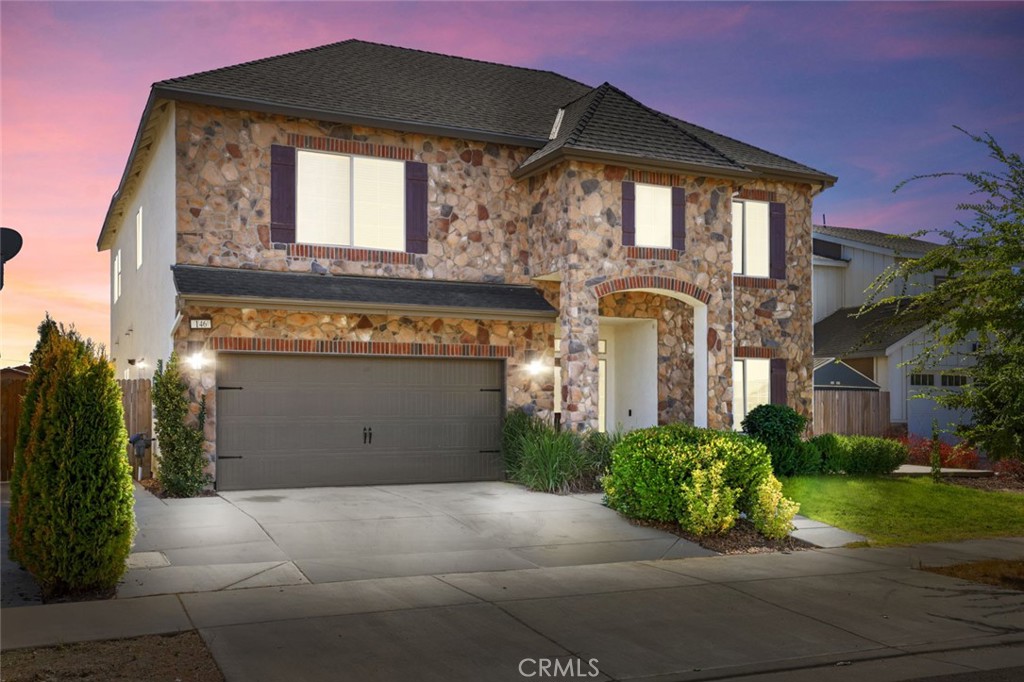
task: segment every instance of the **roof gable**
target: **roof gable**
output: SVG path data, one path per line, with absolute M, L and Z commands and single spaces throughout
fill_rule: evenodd
M 565 106 L 556 136 L 523 163 L 516 174 L 524 175 L 535 172 L 560 156 L 587 153 L 633 161 L 721 170 L 729 174 L 751 175 L 750 171 L 717 149 L 683 130 L 674 119 L 648 107 L 608 83 L 605 83 Z

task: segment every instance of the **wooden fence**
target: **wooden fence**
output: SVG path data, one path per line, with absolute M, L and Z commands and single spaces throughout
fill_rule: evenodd
M 14 447 L 21 410 L 21 397 L 24 392 L 27 378 L 5 378 L 0 389 L 0 480 L 9 480 L 14 456 Z M 122 401 L 125 417 L 125 425 L 129 436 L 142 432 L 152 438 L 152 422 L 151 381 L 146 379 L 118 380 L 122 393 Z M 149 477 L 152 472 L 152 445 L 146 452 L 141 469 L 141 478 Z M 133 477 L 140 478 L 140 469 L 130 445 L 129 451 Z
M 825 390 L 814 390 L 814 434 L 833 433 L 850 435 L 854 434 L 876 436 L 883 436 L 890 427 L 890 393 L 885 391 Z
M 5 375 L 0 382 L 0 480 L 9 480 L 14 458 L 14 447 L 20 415 L 21 397 L 24 393 L 27 377 L 10 377 Z

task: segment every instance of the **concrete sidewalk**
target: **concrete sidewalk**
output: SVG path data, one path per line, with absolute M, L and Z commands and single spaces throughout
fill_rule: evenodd
M 198 629 L 228 680 L 521 680 L 552 660 L 587 679 L 646 680 L 723 679 L 741 675 L 753 680 L 895 680 L 1024 665 L 1024 593 L 975 584 L 916 570 L 919 565 L 940 565 L 987 558 L 1024 559 L 1024 537 L 898 548 L 826 549 L 792 553 L 712 557 L 393 578 L 231 590 L 3 609 L 2 648 L 8 649 Z

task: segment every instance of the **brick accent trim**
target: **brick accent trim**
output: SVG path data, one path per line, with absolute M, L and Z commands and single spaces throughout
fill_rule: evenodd
M 681 187 L 686 185 L 686 176 L 675 174 L 651 171 L 631 170 L 627 170 L 626 179 L 635 182 L 654 185 L 676 187 Z
M 684 251 L 666 248 L 631 246 L 625 246 L 625 257 L 629 259 L 664 260 L 676 261 L 682 260 L 685 255 Z
M 268 352 L 274 353 L 348 355 L 497 358 L 511 358 L 514 351 L 513 346 L 502 346 L 475 344 L 442 344 L 400 343 L 373 341 L 341 341 L 221 337 L 207 338 L 206 346 L 210 350 L 219 351 Z
M 764 277 L 754 277 L 738 275 L 734 275 L 734 286 L 741 287 L 759 289 L 775 289 L 784 287 L 784 280 L 775 279 Z
M 390 251 L 352 247 L 329 246 L 305 244 L 290 244 L 285 245 L 288 257 L 301 258 L 308 258 L 320 260 L 335 260 L 366 261 L 383 264 L 414 265 L 416 254 L 405 252 Z
M 312 150 L 350 154 L 406 161 L 413 160 L 416 152 L 412 148 L 350 140 L 323 136 L 301 135 L 290 133 L 287 137 L 287 145 L 299 148 Z
M 777 353 L 775 349 L 761 347 L 743 346 L 737 346 L 734 350 L 734 357 L 739 358 L 747 358 L 772 359 L 777 357 Z
M 591 284 L 592 289 L 597 297 L 602 297 L 612 293 L 634 289 L 653 288 L 665 289 L 681 293 L 696 299 L 707 305 L 712 298 L 710 293 L 690 283 L 668 277 L 655 275 L 614 278 Z
M 750 189 L 744 188 L 739 191 L 737 198 L 758 201 L 774 202 L 778 201 L 777 192 L 759 189 Z

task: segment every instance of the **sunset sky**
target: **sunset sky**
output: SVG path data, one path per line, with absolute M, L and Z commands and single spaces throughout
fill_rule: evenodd
M 105 344 L 109 334 L 109 253 L 97 253 L 96 240 L 110 197 L 118 185 L 151 82 L 350 38 L 361 39 L 558 72 L 594 86 L 607 80 L 652 107 L 776 152 L 838 176 L 839 182 L 815 201 L 815 222 L 895 232 L 952 226 L 967 186 L 955 180 L 920 182 L 893 195 L 894 184 L 916 173 L 990 168 L 985 150 L 952 127 L 993 134 L 1007 150 L 1024 151 L 1024 3 L 609 3 L 81 2 L 12 2 L 0 1 L 2 164 L 2 225 L 20 230 L 26 241 L 20 256 L 8 263 L 0 305 L 0 367 L 26 362 L 45 311 Z

